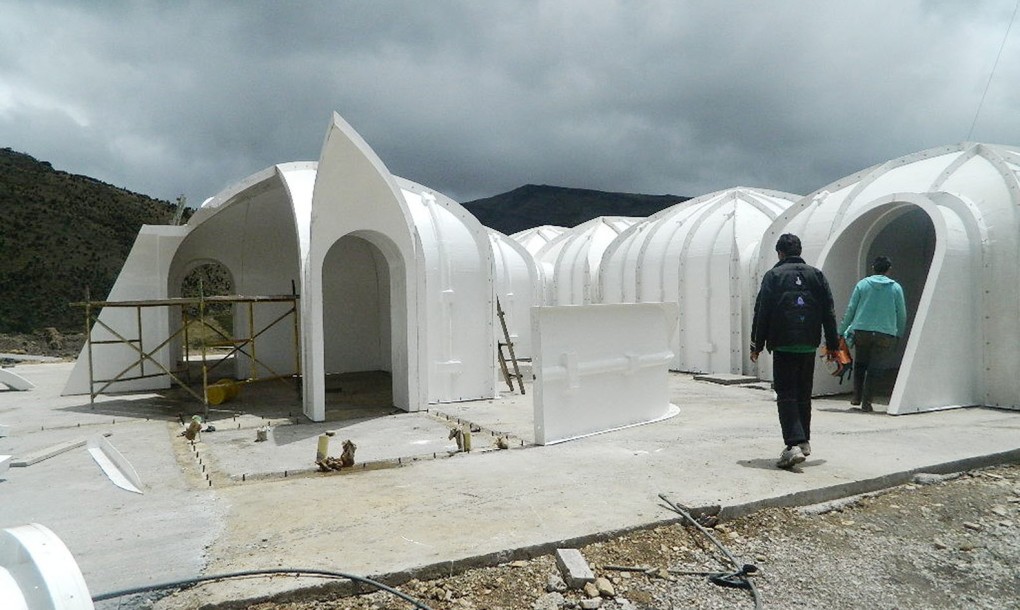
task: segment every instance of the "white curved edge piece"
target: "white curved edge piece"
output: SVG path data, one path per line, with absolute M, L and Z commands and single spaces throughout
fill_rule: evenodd
M 114 484 L 123 489 L 136 493 L 142 494 L 142 484 L 139 476 L 130 463 L 105 437 L 97 435 L 88 439 L 88 451 Z
M 545 446 L 553 445 L 569 441 L 616 431 L 655 423 L 669 419 L 679 414 L 680 410 L 679 406 L 673 403 L 669 403 L 666 413 L 660 417 L 617 427 L 579 435 L 571 437 L 552 440 L 546 442 Z
M 7 369 L 0 368 L 0 384 L 4 384 L 13 390 L 20 391 L 27 391 L 35 388 L 34 384 L 28 380 L 14 372 Z
M 0 606 L 6 610 L 94 610 L 94 606 L 84 578 L 71 553 L 57 535 L 43 525 L 34 523 L 0 530 Z
M 11 455 L 0 455 L 0 475 L 2 475 L 9 469 L 13 456 Z

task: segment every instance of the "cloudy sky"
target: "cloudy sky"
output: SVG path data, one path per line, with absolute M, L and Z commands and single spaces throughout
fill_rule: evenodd
M 96 1 L 0 0 L 0 144 L 68 170 L 169 201 L 183 193 L 193 206 L 232 183 L 278 162 L 317 160 L 332 110 L 341 114 L 370 144 L 392 172 L 466 202 L 532 183 L 614 191 L 695 196 L 731 186 L 756 186 L 804 194 L 873 164 L 930 147 L 970 140 L 1020 145 L 1020 24 L 1011 24 L 1019 0 L 833 0 L 707 1 L 653 0 L 445 1 Z

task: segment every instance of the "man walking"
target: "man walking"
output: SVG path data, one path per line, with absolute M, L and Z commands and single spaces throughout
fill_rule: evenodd
M 873 412 L 872 393 L 875 374 L 873 363 L 896 347 L 899 337 L 904 335 L 906 323 L 906 309 L 903 291 L 900 285 L 887 275 L 891 267 L 891 259 L 879 255 L 872 263 L 873 274 L 859 281 L 854 289 L 839 328 L 839 334 L 845 337 L 848 345 L 854 347 L 853 394 L 850 405 L 860 405 L 863 412 Z
M 828 283 L 821 271 L 807 264 L 801 257 L 801 241 L 795 234 L 782 234 L 774 247 L 780 261 L 764 275 L 756 300 L 752 325 L 751 361 L 756 362 L 762 349 L 769 349 L 773 354 L 773 383 L 777 396 L 777 408 L 785 446 L 777 463 L 779 468 L 789 468 L 804 461 L 810 453 L 810 425 L 815 353 L 824 330 L 827 357 L 831 360 L 838 346 L 833 300 Z

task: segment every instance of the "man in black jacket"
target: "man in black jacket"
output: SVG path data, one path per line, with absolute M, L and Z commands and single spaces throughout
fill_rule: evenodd
M 765 274 L 756 300 L 752 325 L 751 360 L 756 363 L 762 348 L 773 352 L 773 384 L 777 397 L 777 407 L 785 445 L 777 464 L 781 468 L 789 468 L 804 461 L 810 453 L 810 426 L 815 352 L 820 342 L 823 329 L 828 357 L 830 361 L 838 347 L 833 298 L 827 281 L 820 270 L 809 265 L 801 258 L 801 241 L 795 234 L 782 234 L 775 245 L 779 262 Z

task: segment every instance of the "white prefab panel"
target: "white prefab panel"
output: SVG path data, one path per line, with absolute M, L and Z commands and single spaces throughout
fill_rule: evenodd
M 495 350 L 494 321 L 495 311 L 492 254 L 486 229 L 461 206 L 444 196 L 412 182 L 398 178 L 406 204 L 411 213 L 420 242 L 425 276 L 425 333 L 430 380 L 428 398 L 429 403 L 470 400 L 495 397 Z
M 980 273 L 979 254 L 963 220 L 950 209 L 939 207 L 928 211 L 934 215 L 937 239 L 935 253 L 913 322 L 899 374 L 889 405 L 889 414 L 900 414 L 956 406 L 971 406 L 983 403 L 979 382 L 981 370 L 972 364 L 983 362 L 978 304 L 981 300 L 978 278 Z M 942 357 L 924 357 L 937 354 Z
M 141 229 L 114 285 L 107 297 L 108 301 L 117 301 L 167 298 L 167 278 L 172 258 L 188 229 L 182 226 L 155 226 L 145 225 Z M 139 359 L 138 351 L 124 344 L 92 345 L 93 379 L 110 379 L 122 373 L 126 376 L 142 375 L 142 367 L 136 365 Z M 167 307 L 146 307 L 141 311 L 141 348 L 147 352 L 164 341 L 168 333 L 169 320 Z M 127 339 L 139 339 L 139 320 L 136 308 L 109 307 L 103 309 L 98 319 Z M 80 354 L 63 391 L 65 395 L 90 393 L 88 345 Z M 143 379 L 115 383 L 106 390 L 113 392 L 168 388 L 170 383 L 168 377 L 150 377 Z M 91 332 L 91 341 L 113 340 L 117 337 L 96 323 Z M 154 355 L 156 361 L 171 369 L 169 348 L 165 346 Z M 162 372 L 153 362 L 145 362 L 144 374 L 153 374 Z
M 514 346 L 515 356 L 526 359 L 531 357 L 531 307 L 540 304 L 541 283 L 538 269 L 531 254 L 519 243 L 497 231 L 489 230 L 489 236 L 493 257 L 495 290 L 503 311 L 509 337 Z M 497 341 L 504 341 L 503 330 L 497 319 L 494 324 Z
M 94 606 L 84 578 L 71 553 L 57 535 L 43 525 L 33 523 L 0 530 L 0 606 L 7 610 L 93 610 Z
M 27 391 L 32 389 L 36 386 L 31 382 L 13 371 L 4 368 L 0 368 L 0 383 L 15 391 Z
M 394 178 L 364 140 L 338 115 L 334 113 L 321 154 L 313 193 L 308 261 L 304 268 L 304 287 L 301 304 L 303 389 L 304 413 L 315 422 L 325 418 L 325 396 L 324 392 L 326 327 L 332 322 L 324 317 L 323 278 L 337 271 L 326 264 L 327 255 L 337 242 L 349 234 L 371 243 L 385 260 L 389 276 L 390 368 L 392 372 L 394 405 L 405 410 L 424 409 L 426 381 L 418 372 L 427 370 L 425 345 L 419 346 L 418 329 L 424 318 L 423 296 L 424 278 L 419 275 L 418 258 L 421 251 L 404 198 Z
M 675 413 L 669 404 L 668 385 L 668 366 L 673 357 L 666 338 L 671 335 L 677 319 L 676 305 L 669 303 L 647 303 L 643 304 L 537 307 L 532 310 L 535 384 L 534 413 L 536 443 L 548 444 L 632 425 L 659 420 Z

